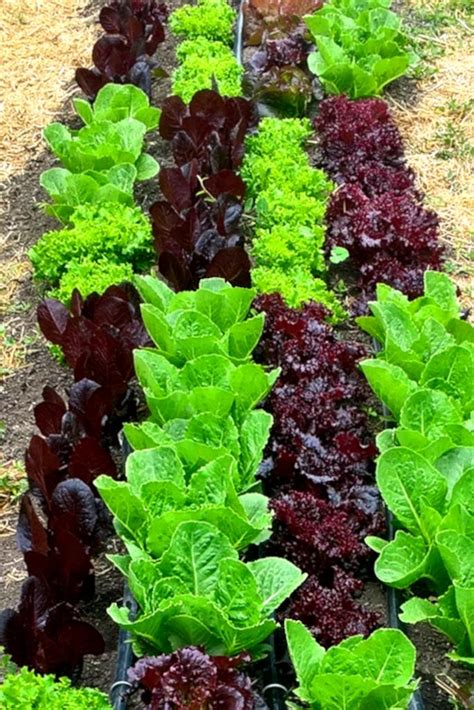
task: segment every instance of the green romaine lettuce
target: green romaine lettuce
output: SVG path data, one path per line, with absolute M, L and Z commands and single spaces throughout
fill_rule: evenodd
M 415 647 L 401 631 L 393 629 L 378 629 L 366 639 L 359 635 L 353 636 L 325 651 L 300 621 L 286 620 L 285 628 L 288 647 L 299 685 L 296 695 L 315 710 L 355 710 L 381 708 L 400 710 L 407 707 L 417 684 L 412 681 L 415 668 Z

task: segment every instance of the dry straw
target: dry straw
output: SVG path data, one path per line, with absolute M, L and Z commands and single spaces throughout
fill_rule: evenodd
M 438 212 L 441 222 L 440 237 L 449 250 L 450 260 L 453 266 L 453 275 L 464 293 L 463 304 L 471 307 L 474 293 L 474 48 L 474 30 L 459 16 L 455 16 L 453 22 L 437 41 L 445 50 L 442 56 L 434 61 L 436 71 L 433 75 L 418 82 L 418 95 L 415 105 L 404 106 L 391 99 L 393 111 L 404 140 L 408 164 L 416 171 L 418 184 L 425 193 L 427 204 Z
M 41 131 L 63 107 L 73 89 L 74 69 L 78 66 L 90 63 L 91 49 L 97 30 L 94 20 L 98 14 L 96 9 L 92 17 L 84 18 L 85 0 L 0 0 L 0 109 L 0 182 L 23 170 L 27 163 L 41 148 Z

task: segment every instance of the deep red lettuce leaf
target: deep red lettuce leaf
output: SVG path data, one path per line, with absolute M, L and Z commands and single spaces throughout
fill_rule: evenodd
M 160 174 L 160 187 L 165 199 L 157 202 L 150 209 L 152 220 L 155 247 L 159 258 L 158 264 L 161 273 L 175 290 L 196 289 L 201 278 L 216 276 L 224 278 L 234 285 L 250 286 L 250 260 L 244 249 L 244 240 L 240 225 L 245 185 L 239 176 L 229 169 L 224 169 L 207 177 L 201 177 L 198 172 L 199 164 L 196 158 L 189 163 L 175 168 L 164 168 Z
M 370 391 L 357 366 L 367 351 L 361 343 L 342 339 L 326 321 L 327 313 L 320 304 L 310 303 L 299 309 L 287 308 L 279 295 L 260 296 L 255 303 L 256 309 L 265 313 L 265 329 L 256 352 L 257 359 L 266 365 L 281 368 L 281 374 L 263 407 L 273 415 L 274 421 L 260 474 L 266 492 L 273 496 L 271 506 L 275 514 L 273 533 L 270 543 L 271 552 L 291 560 L 311 576 L 283 609 L 283 615 L 304 621 L 324 645 L 334 644 L 353 633 L 369 634 L 376 622 L 376 617 L 366 612 L 354 599 L 364 585 L 347 573 L 367 575 L 373 556 L 364 543 L 365 535 L 383 533 L 384 521 L 378 492 L 374 483 L 374 459 L 376 451 L 366 412 L 370 402 Z
M 233 170 L 239 166 L 243 156 L 243 147 L 245 135 L 256 123 L 256 117 L 252 103 L 242 97 L 230 98 L 221 97 L 216 91 L 206 89 L 196 93 L 187 107 L 179 97 L 174 96 L 168 97 L 163 104 L 159 127 L 160 135 L 170 142 L 176 166 L 182 166 L 194 160 L 197 161 L 199 174 L 208 176 L 225 169 Z
M 202 649 L 190 646 L 181 649 L 169 655 L 142 658 L 128 672 L 129 681 L 133 684 L 133 692 L 139 689 L 145 706 L 150 710 L 225 710 L 254 710 L 254 699 L 250 678 L 238 670 L 239 666 L 250 661 L 250 657 L 244 654 L 232 658 L 211 656 L 206 655 Z
M 281 614 L 281 618 L 289 618 L 302 621 L 322 645 L 328 648 L 355 634 L 361 634 L 366 637 L 380 624 L 380 619 L 377 613 L 368 610 L 359 602 L 354 597 L 363 590 L 363 583 L 340 569 L 335 568 L 332 575 L 327 575 L 325 580 L 321 581 L 317 576 L 310 577 L 294 595 L 287 609 Z
M 92 100 L 103 86 L 109 82 L 122 83 L 133 83 L 149 95 L 151 91 L 151 71 L 156 64 L 152 58 L 158 47 L 165 40 L 165 34 L 163 24 L 168 14 L 166 6 L 153 0 L 140 1 L 136 0 L 112 0 L 108 5 L 102 8 L 99 17 L 104 33 L 93 46 L 92 59 L 94 65 L 93 69 L 80 68 L 76 70 L 76 81 L 87 96 Z
M 94 627 L 78 618 L 73 606 L 63 602 L 51 603 L 49 591 L 37 577 L 29 577 L 23 584 L 18 612 L 8 608 L 0 614 L 0 645 L 4 646 L 16 664 L 21 666 L 25 665 L 43 674 L 52 673 L 59 675 L 71 675 L 81 668 L 84 655 L 89 654 L 100 655 L 104 650 L 105 646 L 101 635 Z

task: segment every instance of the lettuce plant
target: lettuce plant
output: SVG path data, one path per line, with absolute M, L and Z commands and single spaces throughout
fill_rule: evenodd
M 104 32 L 93 47 L 92 58 L 94 65 L 93 69 L 77 68 L 75 78 L 80 87 L 91 100 L 95 99 L 99 91 L 110 82 L 121 84 L 134 84 L 149 95 L 151 91 L 151 70 L 157 66 L 153 57 L 159 45 L 165 38 L 163 24 L 168 14 L 166 6 L 156 0 L 112 0 L 100 11 L 99 20 Z
M 258 134 L 246 138 L 246 152 L 241 171 L 241 175 L 247 186 L 247 194 L 252 200 L 256 223 L 255 237 L 252 251 L 255 261 L 255 268 L 252 274 L 253 281 L 259 291 L 272 292 L 280 290 L 284 299 L 289 305 L 297 307 L 304 301 L 312 299 L 323 302 L 337 314 L 342 312 L 334 297 L 325 289 L 324 282 L 315 276 L 324 272 L 324 260 L 322 250 L 324 235 L 323 225 L 327 199 L 332 185 L 322 172 L 311 167 L 303 147 L 310 134 L 310 124 L 306 120 L 265 118 L 260 122 Z
M 118 483 L 104 476 L 96 481 L 97 488 L 115 517 L 116 530 L 124 542 L 128 554 L 110 558 L 126 576 L 140 609 L 136 618 L 131 621 L 126 608 L 111 607 L 108 612 L 117 623 L 131 631 L 137 654 L 168 653 L 181 646 L 201 644 L 208 653 L 231 655 L 246 650 L 258 656 L 263 652 L 262 643 L 276 626 L 270 615 L 306 577 L 292 563 L 275 557 L 246 564 L 238 560 L 238 551 L 267 538 L 270 518 L 265 497 L 252 490 L 271 423 L 270 415 L 254 408 L 267 395 L 279 371 L 268 372 L 249 360 L 263 329 L 263 315 L 247 317 L 256 292 L 250 289 L 235 288 L 216 278 L 201 281 L 198 291 L 174 293 L 163 283 L 150 277 L 138 277 L 137 284 L 145 303 L 142 307 L 143 320 L 157 348 L 137 350 L 134 365 L 152 415 L 147 422 L 126 427 L 126 435 L 135 451 L 127 458 L 126 481 Z
M 209 522 L 180 522 L 158 562 L 136 552 L 126 568 L 128 582 L 140 608 L 133 621 L 126 607 L 119 608 L 115 603 L 109 609 L 110 615 L 121 627 L 131 632 L 136 654 L 169 653 L 176 647 L 201 644 L 209 654 L 234 655 L 244 650 L 257 657 L 265 653 L 263 643 L 276 626 L 271 614 L 305 578 L 295 566 L 283 559 L 270 557 L 247 563 L 238 560 L 238 555 L 227 536 Z
M 135 348 L 150 344 L 138 311 L 136 292 L 112 286 L 102 294 L 92 293 L 84 300 L 78 291 L 72 293 L 71 312 L 61 303 L 53 299 L 44 299 L 37 308 L 37 316 L 38 324 L 45 338 L 60 348 L 66 362 L 73 371 L 76 381 L 86 378 L 106 387 L 114 398 L 125 395 L 130 381 L 134 374 L 132 353 Z
M 77 206 L 90 202 L 121 202 L 129 205 L 133 200 L 133 185 L 136 180 L 145 180 L 157 175 L 158 165 L 151 156 L 143 152 L 144 137 L 146 132 L 157 125 L 159 120 L 159 110 L 150 107 L 147 97 L 135 86 L 107 85 L 99 92 L 94 110 L 86 101 L 79 100 L 75 101 L 75 109 L 86 125 L 78 130 L 72 130 L 60 123 L 52 123 L 44 131 L 44 137 L 49 147 L 61 161 L 64 167 L 47 170 L 42 174 L 40 183 L 53 199 L 53 206 L 47 206 L 46 211 L 55 215 L 63 222 L 67 222 Z
M 72 261 L 67 267 L 59 282 L 58 286 L 48 292 L 49 297 L 57 299 L 69 307 L 74 289 L 87 295 L 94 293 L 103 293 L 110 287 L 114 285 L 124 285 L 132 283 L 134 274 L 131 264 L 119 264 L 112 262 L 105 258 L 95 259 L 86 258 L 81 261 Z
M 201 277 L 222 277 L 236 286 L 250 286 L 250 260 L 244 248 L 244 239 L 240 222 L 243 200 L 246 188 L 240 177 L 233 172 L 242 159 L 245 132 L 253 125 L 255 120 L 250 103 L 242 98 L 223 98 L 215 91 L 201 90 L 194 95 L 188 107 L 179 96 L 169 97 L 164 103 L 160 124 L 160 135 L 169 141 L 177 167 L 163 169 L 160 175 L 160 185 L 164 198 L 151 207 L 155 244 L 159 257 L 159 271 L 176 290 L 196 288 Z
M 236 14 L 225 0 L 199 0 L 195 6 L 187 4 L 175 10 L 170 17 L 170 28 L 175 35 L 185 40 L 178 45 L 176 52 L 179 64 L 172 77 L 172 89 L 174 94 L 189 102 L 195 93 L 203 89 L 217 89 L 222 96 L 232 97 L 241 95 L 241 81 L 244 70 L 235 57 L 230 47 L 233 35 L 233 24 Z
M 307 108 L 313 97 L 313 89 L 311 79 L 306 69 L 306 59 L 312 47 L 306 36 L 307 32 L 302 19 L 303 15 L 317 8 L 320 3 L 316 0 L 272 3 L 259 0 L 251 1 L 244 5 L 246 44 L 260 47 L 253 55 L 247 65 L 252 98 L 257 102 L 261 115 L 267 115 L 269 110 L 271 115 L 302 116 L 307 115 Z
M 141 690 L 141 699 L 148 710 L 158 710 L 165 705 L 176 710 L 211 710 L 216 707 L 232 707 L 241 710 L 254 710 L 255 700 L 250 678 L 239 667 L 251 659 L 246 653 L 232 658 L 211 656 L 206 655 L 200 648 L 191 646 L 178 650 L 171 654 L 140 659 L 128 672 L 128 679 L 133 685 L 133 691 Z
M 240 166 L 244 151 L 244 138 L 248 131 L 256 125 L 256 118 L 251 102 L 241 97 L 223 97 L 216 91 L 204 89 L 197 92 L 187 106 L 178 96 L 170 96 L 163 102 L 159 125 L 160 136 L 170 142 L 174 160 L 177 166 L 181 167 L 194 160 L 198 162 L 198 170 L 201 175 L 210 176 L 222 170 L 234 170 Z M 195 131 L 198 124 L 200 131 Z
M 70 219 L 70 228 L 45 233 L 29 251 L 29 257 L 33 265 L 36 278 L 46 282 L 51 286 L 55 286 L 69 267 L 85 259 L 91 261 L 107 260 L 111 264 L 129 264 L 135 271 L 144 271 L 151 267 L 153 259 L 153 252 L 151 228 L 148 220 L 139 208 L 116 204 L 93 205 L 87 203 L 75 210 Z M 86 295 L 92 290 L 97 290 L 92 285 L 95 274 L 91 273 L 89 290 L 80 287 L 81 294 Z
M 326 255 L 336 248 L 346 248 L 350 256 L 341 275 L 347 279 L 347 266 L 351 267 L 355 277 L 356 297 L 351 309 L 357 313 L 364 312 L 378 282 L 382 280 L 413 297 L 420 295 L 423 285 L 423 274 L 426 269 L 440 269 L 444 253 L 438 239 L 438 219 L 435 213 L 423 207 L 422 196 L 414 184 L 414 174 L 405 164 L 402 141 L 387 104 L 379 99 L 372 99 L 352 101 L 344 97 L 333 97 L 322 102 L 315 124 L 321 156 L 321 163 L 341 186 L 332 196 L 327 212 Z M 338 268 L 333 266 L 332 271 L 338 275 Z
M 398 588 L 406 588 L 423 579 L 438 598 L 434 601 L 413 597 L 403 605 L 401 618 L 409 624 L 425 620 L 447 635 L 457 649 L 449 655 L 453 659 L 473 666 L 473 632 L 474 566 L 471 552 L 474 539 L 474 509 L 472 505 L 472 492 L 474 481 L 474 436 L 472 431 L 474 356 L 474 328 L 460 318 L 455 287 L 446 275 L 435 272 L 425 272 L 425 294 L 411 302 L 401 293 L 384 286 L 378 287 L 378 300 L 371 305 L 374 316 L 359 319 L 359 324 L 383 344 L 379 359 L 362 361 L 361 367 L 375 393 L 390 408 L 398 426 L 379 434 L 378 445 L 382 453 L 378 462 L 376 475 L 379 488 L 399 527 L 392 542 L 370 537 L 366 541 L 379 555 L 375 570 L 381 581 Z
M 253 493 L 237 496 L 234 484 L 235 460 L 229 454 L 223 454 L 204 466 L 191 466 L 184 456 L 180 457 L 178 445 L 169 444 L 135 451 L 128 456 L 126 466 L 126 482 L 119 482 L 110 477 L 102 476 L 95 481 L 95 485 L 114 516 L 117 530 L 125 541 L 158 560 L 169 545 L 174 531 L 184 521 L 207 521 L 223 532 L 236 550 L 245 549 L 249 544 L 261 541 L 269 536 L 268 529 L 271 517 L 268 511 L 266 498 L 258 493 Z M 131 560 L 117 556 L 113 560 L 122 568 Z M 135 431 L 135 440 L 144 433 Z M 143 432 L 149 435 L 149 427 Z
M 215 40 L 230 45 L 233 39 L 233 24 L 236 18 L 236 13 L 226 0 L 198 0 L 196 5 L 186 4 L 176 9 L 171 15 L 169 21 L 170 30 L 176 37 L 187 39 L 203 38 L 207 40 Z
M 177 55 L 180 65 L 173 73 L 172 80 L 172 91 L 186 102 L 190 101 L 196 92 L 202 89 L 212 89 L 216 87 L 222 96 L 233 97 L 241 95 L 242 91 L 241 82 L 243 74 L 243 68 L 238 62 L 230 48 L 220 41 L 210 41 L 203 36 L 194 39 L 184 41 L 177 47 Z
M 132 349 L 149 341 L 135 310 L 133 294 L 114 287 L 101 296 L 94 294 L 83 301 L 78 291 L 72 294 L 72 314 L 58 301 L 47 300 L 38 308 L 38 321 L 46 337 L 61 348 L 68 363 L 74 370 L 74 381 L 66 400 L 50 387 L 45 387 L 42 400 L 33 410 L 40 433 L 32 437 L 24 460 L 30 488 L 21 500 L 17 536 L 29 576 L 23 584 L 18 610 L 5 609 L 0 616 L 0 642 L 18 665 L 26 665 L 42 673 L 73 674 L 81 664 L 85 654 L 102 654 L 105 643 L 97 630 L 81 619 L 74 605 L 80 600 L 92 598 L 94 588 L 94 573 L 92 558 L 104 536 L 108 533 L 104 507 L 96 493 L 93 480 L 100 474 L 117 475 L 117 470 L 111 449 L 117 445 L 117 435 L 125 419 L 136 417 L 136 404 L 128 385 L 133 374 Z
M 148 131 L 153 130 L 158 124 L 161 110 L 151 105 L 149 100 L 145 93 L 135 86 L 130 84 L 124 85 L 108 84 L 98 92 L 93 104 L 78 98 L 73 99 L 73 104 L 77 113 L 86 125 L 92 124 L 103 121 L 109 121 L 116 123 L 127 118 L 133 118 L 144 124 Z
M 62 678 L 58 681 L 53 675 L 40 676 L 24 667 L 15 672 L 8 672 L 0 685 L 0 705 L 3 710 L 19 710 L 23 708 L 34 708 L 34 710 L 112 710 L 106 695 L 98 690 L 86 688 L 73 688 L 68 678 Z
M 240 177 L 230 170 L 221 170 L 209 177 L 199 175 L 199 162 L 195 159 L 179 168 L 165 168 L 160 175 L 160 186 L 165 199 L 153 204 L 150 211 L 152 217 L 156 248 L 159 255 L 158 265 L 161 273 L 176 290 L 196 288 L 201 278 L 208 277 L 220 277 L 237 286 L 250 286 L 250 260 L 244 248 L 244 240 L 240 224 L 245 186 Z
M 197 291 L 174 294 L 163 283 L 149 277 L 139 277 L 138 286 L 145 301 L 142 309 L 143 321 L 158 350 L 142 350 L 135 353 L 135 366 L 150 410 L 152 427 L 148 425 L 145 441 L 152 441 L 152 446 L 173 444 L 188 466 L 203 465 L 224 454 L 231 454 L 234 460 L 232 476 L 238 493 L 254 486 L 254 479 L 271 424 L 270 414 L 254 409 L 268 393 L 277 375 L 277 370 L 268 373 L 260 366 L 250 362 L 250 356 L 260 337 L 263 326 L 263 315 L 247 317 L 255 291 L 228 286 L 222 279 L 202 280 Z M 143 448 L 143 444 L 130 430 L 132 447 Z
M 317 643 L 302 623 L 288 620 L 285 624 L 287 642 L 299 685 L 296 695 L 314 710 L 339 710 L 343 707 L 349 710 L 382 707 L 402 710 L 408 708 L 411 697 L 417 686 L 412 680 L 415 668 L 416 650 L 410 640 L 397 629 L 378 629 L 367 640 L 357 634 L 326 651 Z
M 406 73 L 409 67 L 417 61 L 417 56 L 407 49 L 407 42 L 401 30 L 401 20 L 397 15 L 389 10 L 391 0 L 332 0 L 318 9 L 315 14 L 305 17 L 305 22 L 313 37 L 317 48 L 316 52 L 309 55 L 308 64 L 311 71 L 317 75 L 327 92 L 331 94 L 345 94 L 352 98 L 356 98 L 379 95 L 387 84 Z
M 365 536 L 381 533 L 384 528 L 378 493 L 374 485 L 372 459 L 376 452 L 369 430 L 369 420 L 364 410 L 368 409 L 370 392 L 357 368 L 358 361 L 367 354 L 361 343 L 340 339 L 326 322 L 327 312 L 314 302 L 298 310 L 287 308 L 279 295 L 260 296 L 255 305 L 265 313 L 265 329 L 256 352 L 257 360 L 268 366 L 281 366 L 281 373 L 264 406 L 274 419 L 262 471 L 265 493 L 272 494 L 271 507 L 275 515 L 271 550 L 295 563 L 310 576 L 282 611 L 285 617 L 301 619 L 324 646 L 330 646 L 355 633 L 369 634 L 377 624 L 377 615 L 364 609 L 355 597 L 363 588 L 363 582 L 355 577 L 369 565 L 370 552 L 363 544 Z
M 105 172 L 91 174 L 91 172 L 74 174 L 63 168 L 52 168 L 43 172 L 40 178 L 40 184 L 52 199 L 52 203 L 43 205 L 44 212 L 66 225 L 70 222 L 72 216 L 78 208 L 87 204 L 96 205 L 110 204 L 116 206 L 120 205 L 133 206 L 134 202 L 133 189 L 137 174 L 135 166 L 127 163 L 116 166 Z

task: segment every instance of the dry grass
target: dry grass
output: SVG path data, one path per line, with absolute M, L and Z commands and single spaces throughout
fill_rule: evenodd
M 395 118 L 404 139 L 408 164 L 416 171 L 418 183 L 425 193 L 427 206 L 432 207 L 440 217 L 440 238 L 448 248 L 449 258 L 448 267 L 463 292 L 463 302 L 465 306 L 471 305 L 474 294 L 474 49 L 474 32 L 462 18 L 458 17 L 453 24 L 445 28 L 438 40 L 444 47 L 443 55 L 434 60 L 436 71 L 433 75 L 418 82 L 419 95 L 415 106 L 406 107 L 392 101 Z M 426 4 L 416 0 L 411 0 L 412 5 Z M 431 10 L 436 3 L 430 2 Z
M 18 498 L 25 489 L 27 485 L 26 480 L 26 474 L 23 464 L 15 460 L 6 461 L 0 458 L 0 518 L 6 513 L 10 513 L 12 504 L 15 504 Z
M 57 116 L 76 89 L 73 72 L 77 66 L 90 64 L 91 48 L 98 32 L 96 11 L 90 19 L 83 16 L 85 0 L 0 0 L 0 64 L 2 68 L 0 75 L 0 181 L 5 183 L 4 209 L 8 211 L 10 179 L 24 171 L 31 159 L 40 154 L 43 148 L 41 133 L 44 127 Z M 0 263 L 0 313 L 5 319 L 0 328 L 0 378 L 7 376 L 24 365 L 31 345 L 36 338 L 36 333 L 30 333 L 20 315 L 28 305 L 20 302 L 18 296 L 19 287 L 30 277 L 31 267 L 21 248 L 14 250 L 8 248 L 15 227 L 5 218 L 6 232 L 0 235 L 0 250 L 4 255 Z
M 15 257 L 10 259 L 6 259 L 0 262 L 0 316 L 5 316 L 9 312 L 11 305 L 20 286 L 31 274 L 31 264 L 27 259 L 19 257 Z
M 93 22 L 87 22 L 80 14 L 84 7 L 84 0 L 0 0 L 0 63 L 2 70 L 0 77 L 0 180 L 23 170 L 28 161 L 41 146 L 41 132 L 45 125 L 52 120 L 74 88 L 72 83 L 75 67 L 85 64 L 89 66 L 92 46 L 97 30 Z

